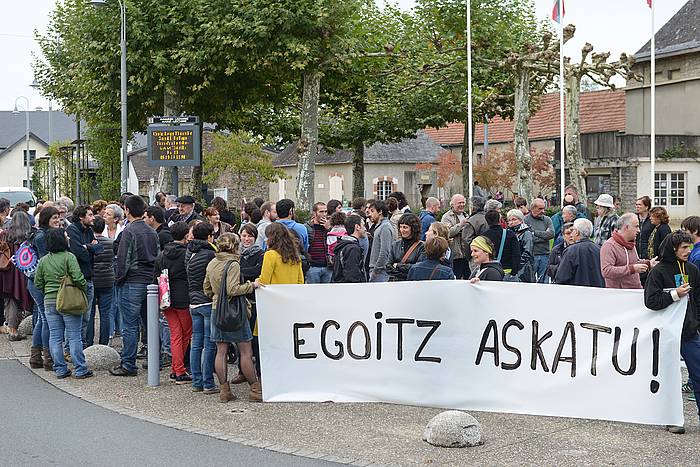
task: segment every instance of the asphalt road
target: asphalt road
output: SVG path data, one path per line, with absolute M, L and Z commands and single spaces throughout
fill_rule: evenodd
M 117 414 L 71 396 L 53 387 L 32 373 L 17 360 L 0 360 L 0 458 L 0 466 L 80 466 L 188 466 L 260 465 L 291 466 L 327 466 L 333 463 L 282 454 L 181 431 Z

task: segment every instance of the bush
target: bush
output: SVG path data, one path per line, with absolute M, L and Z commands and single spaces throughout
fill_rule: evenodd
M 295 218 L 296 222 L 304 224 L 305 223 L 306 223 L 310 220 L 311 216 L 310 211 L 306 210 L 296 210 L 295 208 Z

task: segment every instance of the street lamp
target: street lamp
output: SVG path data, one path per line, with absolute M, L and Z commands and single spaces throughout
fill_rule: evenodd
M 56 198 L 55 193 L 55 189 L 53 171 L 53 167 L 49 154 L 45 158 L 49 160 L 47 161 L 48 167 L 48 176 L 49 180 L 48 184 L 49 194 L 49 199 L 53 200 Z M 52 103 L 52 99 L 48 99 L 48 143 L 49 149 L 53 142 Z M 32 88 L 35 90 L 39 90 L 39 84 L 35 78 L 30 86 Z
M 25 135 L 26 143 L 26 153 L 25 157 L 26 165 L 27 188 L 31 189 L 30 166 L 30 131 L 29 114 L 30 108 L 29 99 L 25 96 L 20 96 L 15 99 L 15 105 L 13 110 L 13 114 L 20 114 L 18 107 L 17 100 L 24 99 L 26 104 L 25 108 L 26 120 L 26 131 Z
M 121 50 L 121 65 L 120 69 L 121 73 L 121 145 L 121 193 L 128 191 L 128 179 L 129 173 L 127 151 L 127 143 L 128 139 L 127 126 L 127 76 L 126 53 L 126 9 L 125 4 L 122 0 L 118 0 L 121 17 L 121 36 L 120 40 Z M 101 7 L 106 5 L 106 0 L 90 0 L 90 4 L 96 7 Z

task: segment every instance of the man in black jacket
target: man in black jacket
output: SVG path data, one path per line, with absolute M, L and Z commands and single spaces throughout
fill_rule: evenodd
M 334 252 L 333 276 L 332 281 L 338 283 L 356 283 L 367 282 L 364 265 L 364 257 L 362 249 L 359 244 L 359 239 L 366 235 L 366 231 L 363 220 L 359 215 L 349 215 L 345 222 L 345 228 L 349 235 L 342 236 L 335 247 Z
M 86 347 L 93 345 L 94 341 L 94 312 L 93 308 L 94 290 L 93 276 L 94 258 L 95 255 L 103 252 L 104 247 L 98 243 L 91 228 L 94 220 L 94 216 L 91 207 L 86 205 L 80 205 L 73 210 L 73 215 L 70 221 L 71 223 L 66 230 L 69 237 L 69 246 L 70 250 L 76 257 L 81 270 L 87 282 L 87 287 L 86 292 L 88 303 L 88 312 L 83 314 L 82 329 L 82 334 L 83 346 Z M 89 323 L 92 323 L 92 329 L 89 329 Z
M 159 243 L 157 233 L 144 222 L 143 217 L 147 206 L 141 197 L 134 195 L 127 197 L 124 203 L 128 225 L 121 233 L 116 262 L 116 282 L 119 297 L 118 304 L 121 315 L 123 347 L 120 365 L 110 370 L 111 374 L 115 376 L 137 376 L 136 356 L 139 326 L 140 318 L 147 326 L 146 299 L 147 285 L 151 283 L 153 279 L 155 261 L 159 253 Z
M 693 246 L 692 237 L 686 232 L 679 230 L 668 235 L 660 245 L 659 262 L 648 274 L 645 286 L 645 306 L 652 310 L 661 310 L 686 296 L 689 298 L 684 321 L 681 339 L 681 354 L 686 364 L 695 395 L 696 403 L 700 411 L 700 361 L 700 274 L 696 266 L 687 261 Z M 682 434 L 686 430 L 681 426 L 668 426 L 668 431 L 677 434 Z
M 160 248 L 161 252 L 165 250 L 165 246 L 174 240 L 169 227 L 165 222 L 165 212 L 158 206 L 149 206 L 146 211 L 144 218 L 145 223 L 155 230 L 158 235 Z
M 195 200 L 190 194 L 177 198 L 178 208 L 178 212 L 170 217 L 168 225 L 171 226 L 176 222 L 184 222 L 188 224 L 193 220 L 197 220 L 206 221 L 203 217 L 196 213 L 194 209 Z
M 605 288 L 605 282 L 601 272 L 600 259 L 600 247 L 590 240 L 593 229 L 592 223 L 587 219 L 580 218 L 574 221 L 572 232 L 574 243 L 565 249 L 555 276 L 554 282 L 558 284 Z
M 494 246 L 494 258 L 499 261 L 506 273 L 516 277 L 520 266 L 520 248 L 517 236 L 512 230 L 504 229 L 500 226 L 500 212 L 493 210 L 485 212 L 485 220 L 489 227 L 482 235 L 490 239 Z M 501 243 L 504 243 L 502 248 Z

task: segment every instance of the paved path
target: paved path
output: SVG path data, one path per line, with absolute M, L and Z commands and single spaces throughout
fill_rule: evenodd
M 114 413 L 78 399 L 53 387 L 35 375 L 17 360 L 0 360 L 0 393 L 2 397 L 2 431 L 0 435 L 0 466 L 120 466 L 206 466 L 254 465 L 317 466 L 335 465 L 329 462 L 292 456 L 232 443 L 157 425 Z

